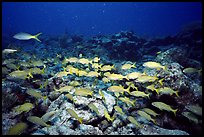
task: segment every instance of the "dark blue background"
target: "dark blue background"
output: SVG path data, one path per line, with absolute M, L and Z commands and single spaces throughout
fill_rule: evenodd
M 59 2 L 37 2 L 3 2 L 3 23 L 2 21 L 3 29 L 3 35 L 8 34 L 22 32 L 27 32 L 31 34 L 35 34 L 41 32 L 44 34 L 59 34 L 64 33 L 65 29 L 71 34 L 82 34 L 86 36 L 92 36 L 98 34 L 110 34 L 118 32 L 122 30 L 133 30 L 137 34 L 150 37 L 172 35 L 176 33 L 180 30 L 182 26 L 189 23 L 193 21 L 202 21 L 202 7 L 201 3 L 179 2 L 105 2 Z

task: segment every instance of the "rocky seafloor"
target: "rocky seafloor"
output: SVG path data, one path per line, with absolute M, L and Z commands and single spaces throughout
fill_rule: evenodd
M 40 38 L 43 43 L 35 42 L 26 43 L 22 42 L 11 42 L 7 41 L 8 48 L 17 49 L 18 52 L 2 55 L 2 129 L 3 135 L 9 134 L 36 135 L 193 135 L 202 134 L 202 112 L 195 109 L 191 110 L 191 106 L 196 106 L 202 109 L 202 73 L 198 70 L 202 70 L 202 45 L 201 24 L 191 24 L 174 36 L 170 36 L 162 38 L 145 39 L 138 36 L 133 31 L 122 31 L 118 33 L 110 35 L 102 35 L 89 38 L 85 38 L 82 36 L 70 36 L 66 33 L 58 37 L 54 37 L 43 35 Z M 137 79 L 130 79 L 104 80 L 106 72 L 108 72 L 125 76 L 133 72 L 145 72 L 145 75 L 152 76 L 156 76 L 160 81 L 150 81 L 143 83 L 138 82 Z M 134 87 L 149 94 L 149 98 L 132 96 L 128 93 L 119 94 L 118 96 L 112 92 L 108 91 L 108 88 L 115 85 L 120 85 L 126 89 L 130 86 L 126 83 L 131 82 L 134 86 L 129 89 L 130 93 L 135 91 Z M 157 88 L 168 87 L 178 92 L 179 96 L 166 94 L 158 94 L 154 91 L 148 90 L 147 86 L 152 84 Z M 170 111 L 161 110 L 153 106 L 151 103 L 156 101 L 163 102 L 178 110 L 175 115 Z M 156 124 L 144 116 L 138 114 L 138 110 L 142 110 L 145 108 L 149 108 L 157 113 L 157 116 L 151 116 L 156 122 Z M 144 68 L 143 63 L 150 61 L 157 62 L 167 67 L 167 71 L 160 69 L 150 69 Z M 44 122 L 50 126 L 45 125 L 36 120 L 28 120 L 28 116 L 35 116 L 40 118 L 48 112 L 55 112 Z M 89 89 L 94 93 L 90 96 L 75 95 L 75 91 L 80 88 L 85 88 Z M 97 57 L 101 60 L 88 62 L 77 62 L 65 61 L 71 57 L 76 57 L 78 60 L 84 58 L 90 61 Z M 26 73 L 24 78 L 19 75 L 14 76 L 11 72 L 18 71 L 32 70 L 32 78 Z M 106 71 L 100 70 L 101 67 L 93 67 L 93 62 L 95 65 L 108 66 L 114 66 L 114 68 Z M 97 72 L 98 76 L 85 74 L 79 77 L 79 70 L 88 72 L 92 71 Z M 43 96 L 31 95 L 27 94 L 28 89 L 35 89 Z M 136 63 L 135 67 L 125 70 L 120 68 L 127 63 L 132 64 Z M 84 119 L 80 123 L 78 118 L 72 116 L 66 109 L 71 109 L 76 113 L 78 117 Z M 70 91 L 58 92 L 59 89 L 68 85 L 73 87 Z M 184 73 L 184 68 L 195 68 L 198 72 L 188 73 Z M 12 129 L 16 124 L 22 122 L 27 124 L 24 128 L 17 127 Z M 125 97 L 129 99 L 134 103 L 132 104 L 127 103 L 118 99 Z M 133 116 L 141 126 L 137 126 L 133 121 L 128 120 L 129 116 Z M 91 110 L 89 106 L 92 102 L 96 107 L 98 112 Z M 119 106 L 122 110 L 123 114 L 116 111 L 115 106 Z M 26 103 L 32 103 L 31 107 L 20 107 Z M 106 110 L 113 120 L 109 120 L 104 112 Z M 68 73 L 71 65 L 72 73 Z M 64 76 L 59 76 L 61 71 Z M 74 72 L 75 68 L 77 72 Z

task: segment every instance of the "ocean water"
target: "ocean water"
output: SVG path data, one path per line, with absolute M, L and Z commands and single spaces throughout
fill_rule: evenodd
M 151 135 L 155 134 L 166 135 L 193 135 L 202 134 L 202 10 L 201 2 L 2 2 L 2 126 L 3 134 L 21 134 L 26 135 L 30 134 L 67 135 L 102 134 Z M 143 108 L 148 108 L 154 111 L 157 116 Z M 118 110 L 115 106 L 121 107 L 122 111 Z M 154 102 L 160 102 L 156 106 Z

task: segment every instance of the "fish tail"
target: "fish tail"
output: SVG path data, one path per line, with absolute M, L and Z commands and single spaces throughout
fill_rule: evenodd
M 129 93 L 130 94 L 131 94 L 130 91 L 129 91 L 131 86 L 130 86 L 126 89 L 124 90 Z
M 47 96 L 43 96 L 44 102 L 47 98 Z
M 168 67 L 166 64 L 163 68 L 164 71 L 168 72 L 168 69 L 167 71 Z
M 174 109 L 176 110 L 172 110 L 175 116 L 176 116 L 176 113 L 178 109 Z
M 202 74 L 202 68 L 198 70 L 198 75 L 201 76 Z
M 175 93 L 177 97 L 179 97 L 178 92 L 180 91 L 176 91 Z
M 80 123 L 81 125 L 83 122 L 83 118 L 79 118 L 78 120 Z
M 132 67 L 135 68 L 136 68 L 136 63 L 137 62 L 133 63 Z
M 42 34 L 43 33 L 39 33 L 35 35 L 34 34 L 34 39 L 35 39 L 40 42 L 41 42 L 38 38 L 38 36 Z
M 27 76 L 28 80 L 29 78 L 33 78 L 33 76 L 30 71 L 28 74 L 28 78 Z
M 151 93 L 147 94 L 148 99 L 150 99 L 150 94 Z
M 155 93 L 159 94 L 159 88 L 158 88 L 154 90 L 157 92 Z
M 129 80 L 127 76 L 124 76 L 125 79 Z
M 164 78 L 163 78 L 158 81 L 163 87 L 163 82 Z
M 155 121 L 157 120 L 152 120 L 154 124 L 158 125 L 159 124 Z

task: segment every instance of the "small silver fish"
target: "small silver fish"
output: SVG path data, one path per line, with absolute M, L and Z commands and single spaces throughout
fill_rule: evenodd
M 4 49 L 2 52 L 2 53 L 7 54 L 16 52 L 18 50 L 12 49 Z
M 24 40 L 35 39 L 40 42 L 41 42 L 37 37 L 41 34 L 43 33 L 39 33 L 35 35 L 28 34 L 28 33 L 21 32 L 19 33 L 14 35 L 13 38 L 20 40 Z

